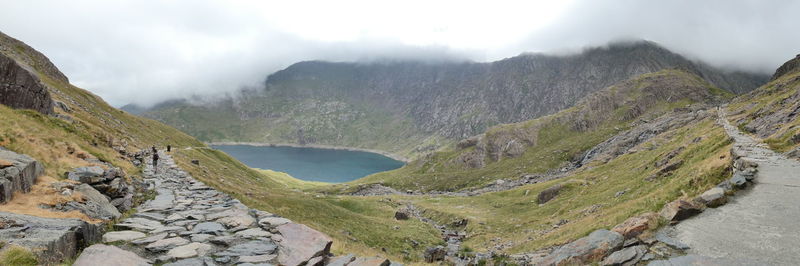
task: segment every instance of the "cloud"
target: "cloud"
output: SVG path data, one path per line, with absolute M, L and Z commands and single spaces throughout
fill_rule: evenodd
M 434 1 L 412 0 L 395 2 L 351 0 L 329 1 L 254 1 L 177 0 L 173 1 L 126 0 L 116 1 L 86 0 L 60 1 L 31 0 L 23 1 L 0 0 L 0 30 L 31 45 L 46 54 L 77 85 L 90 90 L 117 106 L 132 103 L 150 105 L 168 99 L 233 92 L 244 86 L 257 86 L 271 73 L 301 60 L 366 61 L 387 58 L 407 60 L 462 60 L 491 61 L 529 51 L 552 52 L 575 52 L 586 46 L 601 45 L 611 40 L 641 38 L 655 41 L 677 52 L 720 66 L 755 71 L 769 72 L 799 51 L 800 36 L 794 33 L 799 18 L 793 12 L 800 7 L 800 2 L 726 1 L 631 1 L 527 1 L 523 0 L 481 1 Z

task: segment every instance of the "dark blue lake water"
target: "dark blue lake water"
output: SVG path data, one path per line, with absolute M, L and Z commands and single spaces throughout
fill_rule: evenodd
M 401 167 L 404 163 L 379 154 L 367 152 L 312 148 L 280 147 L 240 145 L 214 145 L 213 148 L 223 151 L 241 161 L 250 167 L 285 172 L 296 178 L 311 181 L 318 181 L 338 183 L 354 180 L 374 173 L 391 170 Z

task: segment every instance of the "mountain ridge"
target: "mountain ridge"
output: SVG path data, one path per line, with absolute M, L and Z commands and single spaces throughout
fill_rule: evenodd
M 631 77 L 668 68 L 682 68 L 734 93 L 746 92 L 766 81 L 767 76 L 740 72 L 725 72 L 701 63 L 696 63 L 651 42 L 616 43 L 605 47 L 587 49 L 579 54 L 559 56 L 527 54 L 487 63 L 463 62 L 439 63 L 404 61 L 365 63 L 311 61 L 300 62 L 267 76 L 264 90 L 244 90 L 239 97 L 229 98 L 204 106 L 192 106 L 188 103 L 163 106 L 149 111 L 144 115 L 175 126 L 205 141 L 237 141 L 271 143 L 318 144 L 383 150 L 412 158 L 451 144 L 456 140 L 475 135 L 495 124 L 519 122 L 553 113 L 571 106 L 585 95 Z M 222 119 L 232 119 L 249 125 L 232 125 Z

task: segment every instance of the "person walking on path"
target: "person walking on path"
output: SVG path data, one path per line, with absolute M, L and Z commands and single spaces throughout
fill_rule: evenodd
M 157 164 L 159 157 L 158 152 L 155 146 L 152 147 L 153 155 L 153 163 L 154 173 L 157 173 Z
M 171 152 L 171 145 L 167 145 L 167 152 Z

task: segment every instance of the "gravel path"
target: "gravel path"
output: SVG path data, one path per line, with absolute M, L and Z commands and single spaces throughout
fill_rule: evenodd
M 769 149 L 765 145 L 742 133 L 728 122 L 721 109 L 721 122 L 730 136 L 734 138 L 735 144 L 742 147 L 746 152 L 743 156 L 757 162 L 759 171 L 754 186 L 738 193 L 731 198 L 731 202 L 718 208 L 711 208 L 694 218 L 682 222 L 674 227 L 670 234 L 691 247 L 688 253 L 708 257 L 732 259 L 743 265 L 797 265 L 800 261 L 800 162 L 790 159 Z

